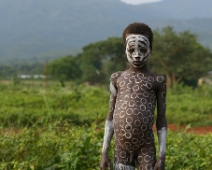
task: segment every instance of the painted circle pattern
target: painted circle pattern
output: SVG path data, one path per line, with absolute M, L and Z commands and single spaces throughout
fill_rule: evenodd
M 118 81 L 118 94 L 116 103 L 116 107 L 114 113 L 114 124 L 115 132 L 115 143 L 119 143 L 123 150 L 121 150 L 115 146 L 115 150 L 119 151 L 119 155 L 115 155 L 116 162 L 119 159 L 126 162 L 130 160 L 129 154 L 124 150 L 133 151 L 140 149 L 140 154 L 137 159 L 139 163 L 146 163 L 138 169 L 152 169 L 152 164 L 151 162 L 155 160 L 155 148 L 152 146 L 154 141 L 154 136 L 152 132 L 152 126 L 154 122 L 154 111 L 156 104 L 156 95 L 153 89 L 154 83 L 160 83 L 164 81 L 164 78 L 161 76 L 147 76 L 141 73 L 131 73 L 123 72 L 121 76 L 119 75 Z M 166 93 L 165 92 L 166 86 L 164 83 L 163 86 L 164 92 L 160 94 L 162 98 L 165 98 Z M 111 77 L 113 78 L 117 78 L 119 74 L 113 74 Z M 144 147 L 145 145 L 150 146 L 148 149 Z

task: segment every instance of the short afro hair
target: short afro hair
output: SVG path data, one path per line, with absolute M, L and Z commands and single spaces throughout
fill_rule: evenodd
M 129 34 L 139 34 L 144 35 L 149 39 L 150 45 L 150 49 L 152 50 L 153 34 L 152 30 L 151 29 L 148 25 L 144 23 L 135 22 L 130 24 L 125 28 L 125 30 L 123 32 L 122 39 L 123 37 L 124 45 L 127 45 L 125 44 L 126 40 L 126 36 Z

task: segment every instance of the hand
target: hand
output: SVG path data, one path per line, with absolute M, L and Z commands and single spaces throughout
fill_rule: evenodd
M 159 157 L 155 165 L 154 170 L 164 170 L 165 168 L 165 158 L 163 158 Z
M 110 170 L 111 168 L 110 159 L 108 155 L 106 154 L 102 154 L 102 157 L 100 165 L 100 169 L 103 170 L 108 170 L 106 169 Z

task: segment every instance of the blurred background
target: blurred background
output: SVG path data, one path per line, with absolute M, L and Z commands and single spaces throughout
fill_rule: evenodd
M 206 75 L 211 74 L 211 69 L 212 29 L 212 13 L 210 9 L 211 4 L 210 0 L 204 0 L 204 2 L 196 0 L 140 0 L 135 1 L 125 0 L 96 0 L 82 1 L 64 0 L 60 1 L 54 0 L 28 0 L 8 1 L 0 0 L 0 57 L 1 61 L 0 66 L 0 78 L 3 79 L 44 79 L 47 73 L 46 64 L 50 64 L 48 71 L 49 77 L 62 80 L 70 80 L 81 83 L 88 82 L 92 84 L 98 84 L 98 76 L 100 76 L 102 82 L 108 83 L 108 78 L 112 72 L 125 69 L 127 68 L 127 62 L 124 55 L 121 38 L 123 30 L 128 24 L 136 21 L 145 23 L 149 25 L 155 33 L 152 60 L 149 65 L 153 67 L 153 71 L 163 74 L 169 77 L 165 70 L 161 69 L 161 64 L 153 64 L 158 62 L 157 58 L 163 55 L 161 63 L 167 58 L 170 60 L 165 67 L 169 67 L 178 68 L 177 78 L 183 80 L 188 84 L 196 85 L 199 78 Z M 184 76 L 179 76 L 182 72 L 186 74 L 189 69 L 196 75 L 191 76 L 191 71 Z M 186 65 L 187 61 L 193 63 L 193 67 Z M 67 68 L 61 65 L 64 60 L 71 60 L 65 61 Z M 209 80 L 201 79 L 200 83 L 204 81 L 210 82 Z M 187 67 L 187 71 L 183 68 L 182 64 Z M 60 66 L 65 69 L 58 70 Z M 169 48 L 167 44 L 173 44 Z

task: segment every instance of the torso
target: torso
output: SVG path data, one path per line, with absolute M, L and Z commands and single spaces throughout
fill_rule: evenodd
M 146 144 L 154 144 L 154 138 L 152 128 L 154 121 L 154 112 L 156 104 L 156 95 L 157 83 L 161 81 L 164 77 L 150 73 L 145 74 L 127 71 L 123 72 L 117 72 L 112 75 L 116 81 L 116 87 L 118 91 L 117 96 L 115 108 L 113 116 L 114 128 L 114 137 L 116 145 L 119 144 L 126 149 L 130 151 L 138 150 L 138 149 L 143 147 Z

